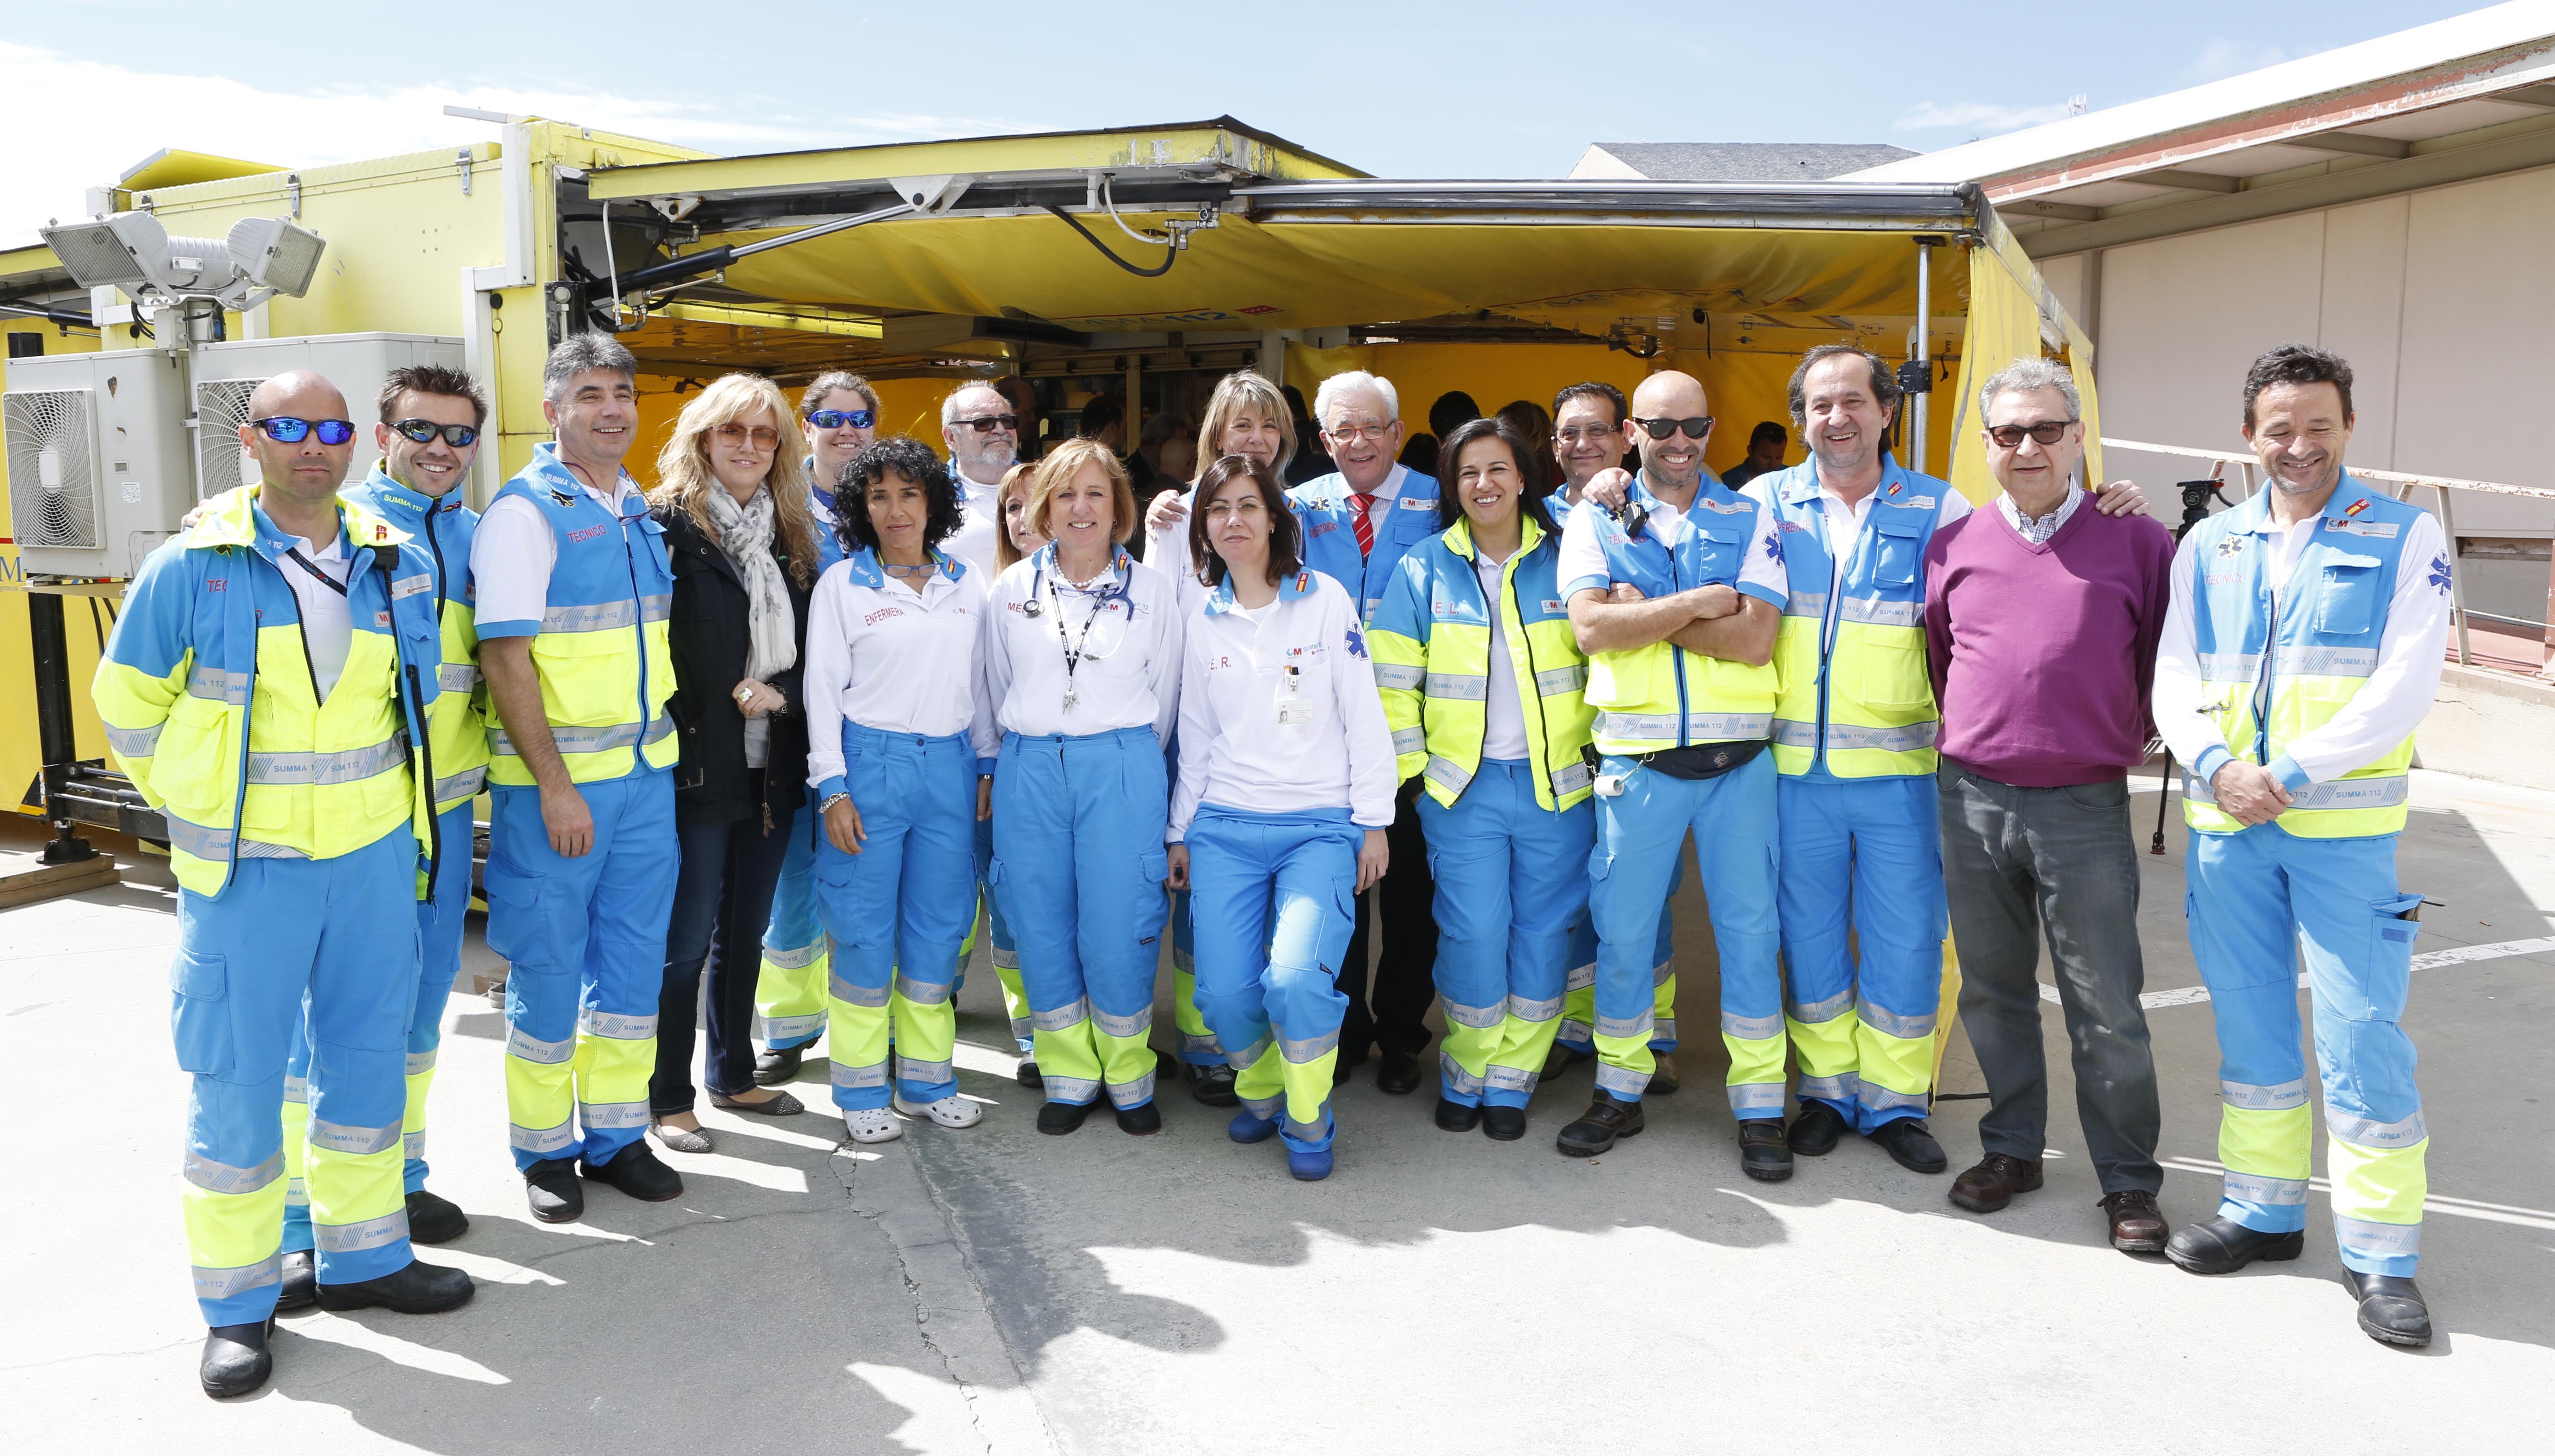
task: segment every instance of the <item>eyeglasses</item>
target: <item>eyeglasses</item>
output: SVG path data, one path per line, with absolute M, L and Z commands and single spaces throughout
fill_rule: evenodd
M 422 445 L 429 443 L 439 435 L 453 448 L 466 448 L 474 444 L 480 432 L 476 426 L 457 424 L 439 425 L 417 418 L 398 422 L 392 425 L 393 429 L 414 442 Z M 322 440 L 328 442 L 323 427 Z
M 953 425 L 970 426 L 980 433 L 989 433 L 998 429 L 1017 433 L 1020 422 L 1019 415 L 1005 414 L 952 421 Z
M 1214 501 L 1204 508 L 1205 517 L 1212 520 L 1229 518 L 1238 516 L 1263 514 L 1267 508 L 1257 495 L 1234 501 Z
M 1333 440 L 1345 444 L 1362 438 L 1369 442 L 1380 442 L 1386 438 L 1393 427 L 1392 423 L 1378 425 L 1352 425 L 1328 428 L 1324 433 Z
M 2043 421 L 2028 425 L 2014 425 L 1992 426 L 1987 430 L 1991 437 L 2000 447 L 2007 449 L 2017 448 L 2027 434 L 2035 442 L 2045 446 L 2059 442 L 2068 427 L 2079 422 L 2073 419 L 2061 421 Z
M 823 430 L 830 430 L 847 426 L 858 428 L 869 428 L 875 422 L 875 412 L 870 410 L 845 411 L 833 410 L 819 410 L 808 416 L 808 423 Z
M 290 417 L 270 417 L 250 422 L 273 439 L 282 443 L 300 443 L 315 429 L 320 443 L 329 446 L 346 444 L 354 435 L 354 427 L 350 422 L 342 420 L 311 421 Z
M 1584 440 L 1591 443 L 1598 443 L 1622 435 L 1621 427 L 1589 426 L 1569 426 L 1556 431 L 1556 439 L 1565 444 L 1575 445 Z
M 1666 440 L 1671 434 L 1681 431 L 1689 438 L 1701 441 L 1708 435 L 1715 423 L 1715 417 L 1703 416 L 1678 419 L 1657 418 L 1653 419 L 1635 418 L 1631 423 L 1639 425 L 1652 440 Z
M 750 439 L 754 448 L 764 450 L 777 448 L 780 438 L 778 431 L 768 426 L 749 427 L 733 423 L 717 425 L 716 433 L 723 442 L 733 445 Z

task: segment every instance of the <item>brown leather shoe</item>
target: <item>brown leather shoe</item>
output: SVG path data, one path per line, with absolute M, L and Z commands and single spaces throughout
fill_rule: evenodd
M 1977 1164 L 1961 1173 L 1952 1186 L 1949 1197 L 1956 1205 L 1978 1213 L 1994 1213 L 2007 1207 L 2015 1194 L 2037 1190 L 2043 1186 L 2042 1161 L 2019 1159 L 2004 1153 L 1990 1153 Z
M 2165 1251 L 2169 1232 L 2153 1194 L 2139 1190 L 2124 1190 L 2107 1195 L 2099 1201 L 2107 1216 L 2111 1243 L 2115 1249 L 2128 1254 L 2157 1254 Z

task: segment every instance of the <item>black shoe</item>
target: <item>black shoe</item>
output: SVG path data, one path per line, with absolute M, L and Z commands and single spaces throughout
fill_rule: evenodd
M 1043 1080 L 1041 1072 L 1034 1058 L 1024 1055 L 1016 1061 L 1015 1080 L 1019 1085 L 1035 1089 L 1043 1088 Z
M 342 1284 L 322 1283 L 317 1286 L 319 1305 L 332 1312 L 380 1306 L 401 1313 L 421 1314 L 445 1311 L 467 1302 L 476 1290 L 470 1277 L 464 1271 L 414 1261 L 389 1274 L 368 1280 Z
M 434 1245 L 448 1243 L 468 1230 L 468 1218 L 456 1205 L 426 1190 L 421 1189 L 406 1196 L 406 1204 L 410 1225 L 410 1237 L 414 1244 Z
M 576 1175 L 577 1160 L 570 1158 L 554 1158 L 537 1162 L 524 1169 L 530 1211 L 537 1220 L 546 1223 L 574 1222 L 581 1217 L 583 1209 L 582 1186 Z
M 580 1159 L 579 1172 L 587 1179 L 605 1183 L 640 1201 L 667 1201 L 679 1196 L 684 1191 L 679 1175 L 665 1164 L 643 1143 L 632 1143 L 600 1166 Z
M 308 1307 L 317 1303 L 314 1256 L 312 1250 L 288 1251 L 282 1255 L 282 1276 L 276 1311 L 283 1312 Z
M 1417 1089 L 1421 1080 L 1420 1066 L 1417 1057 L 1388 1050 L 1381 1053 L 1377 1082 L 1379 1089 L 1390 1095 L 1405 1095 Z
M 256 1323 L 209 1327 L 199 1361 L 199 1381 L 206 1395 L 221 1399 L 247 1395 L 261 1388 L 271 1376 L 273 1361 L 267 1344 L 274 1325 L 271 1317 Z
M 1521 1140 L 1526 1131 L 1527 1119 L 1524 1109 L 1498 1105 L 1486 1105 L 1481 1111 L 1482 1131 L 1492 1140 L 1505 1142 Z
M 793 1080 L 803 1062 L 804 1046 L 785 1048 L 767 1048 L 758 1052 L 753 1073 L 753 1081 L 759 1086 L 776 1086 Z
M 1884 1148 L 1895 1161 L 1908 1170 L 1922 1174 L 1938 1174 L 1947 1170 L 1948 1160 L 1943 1149 L 1933 1137 L 1923 1118 L 1896 1119 L 1882 1126 L 1868 1137 Z
M 1158 1109 L 1152 1101 L 1135 1107 L 1114 1109 L 1116 1121 L 1121 1131 L 1133 1136 L 1149 1136 L 1158 1133 L 1162 1126 L 1162 1119 Z
M 1183 1076 L 1188 1082 L 1194 1100 L 1209 1107 L 1234 1107 L 1240 1104 L 1235 1090 L 1233 1069 L 1228 1065 L 1218 1063 L 1200 1066 L 1184 1065 Z
M 2427 1347 L 2433 1336 L 2424 1298 L 2413 1278 L 2366 1274 L 2346 1269 L 2343 1279 L 2359 1299 L 2358 1326 L 2374 1340 L 2391 1345 L 2413 1348 Z
M 1461 1104 L 1442 1097 L 1436 1103 L 1434 1119 L 1437 1129 L 1453 1133 L 1469 1132 L 1481 1122 L 1483 1110 L 1478 1106 Z
M 1346 1085 L 1353 1077 L 1356 1071 L 1365 1064 L 1366 1052 L 1362 1049 L 1352 1058 L 1343 1047 L 1334 1064 L 1333 1078 L 1335 1088 Z
M 1792 1152 L 1786 1144 L 1782 1119 L 1775 1118 L 1742 1120 L 1739 1124 L 1739 1142 L 1743 1172 L 1749 1177 L 1764 1181 L 1786 1180 L 1792 1173 L 1794 1164 Z
M 1841 1114 L 1824 1102 L 1805 1101 L 1787 1129 L 1786 1144 L 1798 1155 L 1819 1156 L 1832 1152 L 1847 1125 Z
M 2221 1217 L 2189 1225 L 2174 1233 L 2165 1248 L 2166 1257 L 2179 1268 L 2195 1274 L 2214 1274 L 2238 1272 L 2254 1261 L 2281 1262 L 2297 1259 L 2304 1249 L 2302 1232 L 2270 1233 L 2256 1232 L 2229 1218 Z
M 1036 1132 L 1053 1136 L 1065 1136 L 1077 1131 L 1091 1113 L 1095 1103 L 1075 1104 L 1050 1100 L 1042 1105 L 1036 1117 Z
M 1602 1089 L 1595 1093 L 1591 1104 L 1581 1118 L 1560 1130 L 1556 1140 L 1557 1149 L 1563 1155 L 1581 1157 L 1594 1156 L 1609 1151 L 1618 1140 L 1640 1134 L 1645 1127 L 1642 1103 L 1635 1101 L 1625 1101 Z

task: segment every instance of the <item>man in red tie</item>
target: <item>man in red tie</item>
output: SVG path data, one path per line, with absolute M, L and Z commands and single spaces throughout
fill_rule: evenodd
M 1334 578 L 1359 605 L 1362 621 L 1370 620 L 1404 552 L 1437 531 L 1438 481 L 1396 462 L 1405 437 L 1393 383 L 1361 370 L 1329 377 L 1317 392 L 1314 412 L 1336 470 L 1287 492 L 1303 530 L 1305 565 Z M 1419 780 L 1402 785 L 1389 837 L 1390 867 L 1372 899 L 1360 897 L 1352 939 L 1338 974 L 1338 987 L 1348 998 L 1337 1066 L 1341 1078 L 1364 1061 L 1371 1041 L 1380 1053 L 1378 1086 L 1391 1094 L 1408 1093 L 1421 1082 L 1418 1057 L 1431 1037 L 1422 1021 L 1434 998 L 1432 974 L 1437 939 L 1425 846 L 1413 806 Z M 1381 916 L 1383 942 L 1370 1003 L 1366 976 L 1372 923 Z

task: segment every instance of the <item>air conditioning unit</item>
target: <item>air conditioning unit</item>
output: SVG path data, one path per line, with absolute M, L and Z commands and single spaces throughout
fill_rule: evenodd
M 0 441 L 5 441 L 12 522 L 23 570 L 33 575 L 114 580 L 131 578 L 152 549 L 177 532 L 179 519 L 193 499 L 193 472 L 183 424 L 187 406 L 183 357 L 158 348 L 20 358 L 10 362 L 6 395 L 0 397 Z
M 237 441 L 237 427 L 248 420 L 247 402 L 259 384 L 279 374 L 300 368 L 318 373 L 335 385 L 344 397 L 358 435 L 349 477 L 358 480 L 376 456 L 371 429 L 379 418 L 375 403 L 384 380 L 396 368 L 437 364 L 456 370 L 465 368 L 465 348 L 460 338 L 386 332 L 370 332 L 209 343 L 194 349 L 191 404 L 195 421 L 196 498 L 208 498 L 254 479 L 257 467 Z

